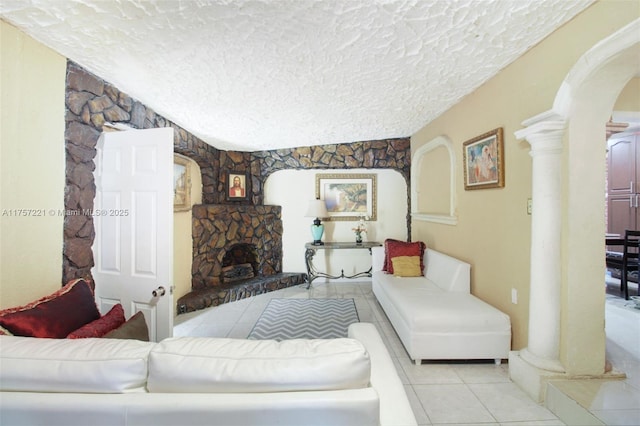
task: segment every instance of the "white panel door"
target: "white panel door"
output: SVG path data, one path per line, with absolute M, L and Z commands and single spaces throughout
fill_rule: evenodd
M 159 128 L 146 130 L 132 130 L 103 133 L 98 140 L 95 172 L 96 194 L 93 214 L 96 233 L 93 249 L 95 264 L 92 272 L 96 285 L 96 301 L 103 315 L 115 304 L 121 303 L 128 318 L 139 311 L 143 312 L 149 329 L 150 339 L 155 342 L 172 336 L 173 322 L 173 128 Z

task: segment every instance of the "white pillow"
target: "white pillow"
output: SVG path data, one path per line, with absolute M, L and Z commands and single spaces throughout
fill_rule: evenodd
M 154 343 L 131 340 L 89 338 L 83 339 L 52 339 L 10 336 L 0 336 L 0 391 L 108 393 L 119 393 L 144 390 L 148 371 L 148 355 Z
M 258 392 L 351 389 L 368 387 L 371 367 L 369 356 L 363 345 L 355 339 L 296 339 L 279 342 L 274 340 L 252 340 L 217 338 L 201 338 L 186 337 L 167 339 L 159 343 L 150 353 L 148 387 L 149 392 L 178 392 L 201 393 Z

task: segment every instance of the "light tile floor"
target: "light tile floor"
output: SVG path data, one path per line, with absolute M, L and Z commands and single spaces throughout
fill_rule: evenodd
M 553 410 L 568 423 L 573 424 L 640 425 L 640 310 L 635 308 L 635 303 L 613 295 L 608 287 L 606 298 L 605 322 L 606 340 L 606 357 L 612 363 L 614 370 L 624 372 L 627 376 L 625 380 L 576 380 L 556 382 L 551 385 L 561 393 L 556 404 L 561 410 Z M 569 411 L 566 406 L 575 403 L 587 410 L 583 414 L 575 410 Z M 560 414 L 564 407 L 568 415 Z M 561 401 L 567 395 L 571 400 Z M 636 287 L 631 294 L 638 294 Z
M 271 298 L 354 298 L 360 321 L 375 324 L 392 357 L 420 425 L 538 425 L 564 425 L 559 419 L 546 408 L 534 402 L 516 385 L 509 379 L 507 365 L 494 366 L 493 361 L 469 363 L 465 362 L 424 362 L 420 367 L 413 364 L 371 290 L 371 282 L 314 283 L 310 291 L 303 285 L 276 291 L 200 311 L 179 315 L 175 320 L 174 336 L 202 336 L 246 338 L 257 320 Z

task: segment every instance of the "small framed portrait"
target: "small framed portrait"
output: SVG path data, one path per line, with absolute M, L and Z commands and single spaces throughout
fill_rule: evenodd
M 469 190 L 489 188 L 501 188 L 505 186 L 504 171 L 504 153 L 503 132 L 503 128 L 498 128 L 474 138 L 468 141 L 464 142 L 463 147 L 465 190 Z
M 246 173 L 228 172 L 227 175 L 227 200 L 244 200 L 248 199 L 247 177 Z

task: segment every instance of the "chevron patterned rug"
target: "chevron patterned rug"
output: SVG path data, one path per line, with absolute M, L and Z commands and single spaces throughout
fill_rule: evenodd
M 334 338 L 347 337 L 347 329 L 350 324 L 359 320 L 353 299 L 272 299 L 263 312 L 249 335 L 247 339 L 262 340 L 272 339 L 279 340 L 302 338 Z

